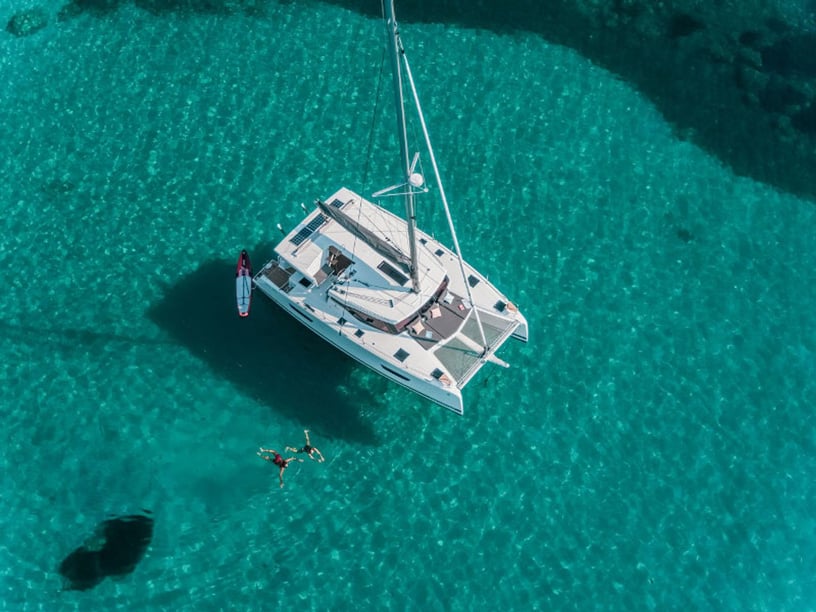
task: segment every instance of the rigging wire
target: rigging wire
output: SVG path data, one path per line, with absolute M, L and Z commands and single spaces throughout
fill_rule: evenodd
M 403 51 L 402 57 L 418 117 L 431 163 L 449 227 L 457 256 L 468 299 L 473 307 L 471 311 L 475 317 L 485 351 L 487 351 L 489 347 L 478 310 L 473 299 L 464 264 L 463 258 L 457 236 L 454 228 L 453 221 L 443 186 L 441 180 L 435 156 L 431 145 L 430 138 L 413 77 L 407 57 Z
M 385 58 L 385 49 L 381 49 L 380 69 L 378 75 L 377 87 L 375 97 L 375 103 L 369 133 L 365 165 L 361 185 L 366 188 L 368 181 L 368 174 L 373 151 L 373 144 L 375 129 L 377 123 L 380 105 L 381 90 L 382 86 Z

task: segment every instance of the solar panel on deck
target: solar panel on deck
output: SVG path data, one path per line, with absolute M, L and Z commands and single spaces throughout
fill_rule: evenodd
M 292 237 L 291 241 L 294 245 L 298 246 L 303 243 L 306 239 L 312 232 L 306 228 L 302 228 L 296 235 Z
M 341 208 L 344 204 L 345 203 L 338 199 L 334 199 L 331 203 L 331 207 L 332 206 L 336 208 Z
M 294 245 L 298 246 L 304 242 L 311 234 L 325 222 L 325 218 L 322 213 L 321 213 L 299 231 L 296 235 L 292 237 L 291 241 Z
M 326 220 L 322 213 L 321 213 L 310 222 L 306 227 L 312 229 L 312 231 L 316 230 L 319 226 L 323 224 Z

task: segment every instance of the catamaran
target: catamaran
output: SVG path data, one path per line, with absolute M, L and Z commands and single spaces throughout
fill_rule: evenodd
M 464 409 L 462 390 L 488 361 L 507 368 L 507 364 L 494 354 L 508 338 L 528 341 L 528 323 L 515 304 L 463 259 L 411 71 L 400 37 L 392 0 L 383 3 L 396 109 L 402 182 L 370 195 L 373 200 L 397 195 L 404 199 L 404 219 L 345 187 L 315 203 L 315 208 L 275 247 L 275 255 L 253 278 L 254 286 L 284 310 L 330 344 L 390 380 L 461 415 Z M 416 226 L 414 198 L 429 191 L 424 176 L 418 170 L 419 152 L 411 156 L 407 134 L 406 97 L 413 103 L 452 238 L 452 250 Z

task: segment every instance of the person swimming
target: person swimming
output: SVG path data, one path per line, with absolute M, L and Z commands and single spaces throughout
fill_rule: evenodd
M 265 449 L 261 446 L 256 454 L 263 459 L 270 462 L 279 467 L 279 472 L 280 488 L 283 488 L 284 484 L 283 474 L 285 470 L 291 462 L 296 460 L 302 463 L 304 461 L 295 457 L 291 457 L 287 459 L 283 458 L 275 449 Z
M 308 455 L 310 459 L 320 462 L 324 462 L 324 458 L 321 452 L 315 447 L 310 445 L 309 430 L 304 430 L 306 442 L 304 446 L 300 448 L 291 447 L 287 446 L 284 450 L 296 453 L 304 453 Z M 314 457 L 316 453 L 317 457 Z

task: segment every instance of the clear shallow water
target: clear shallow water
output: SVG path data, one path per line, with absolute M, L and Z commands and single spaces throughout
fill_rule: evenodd
M 379 22 L 329 6 L 274 5 L 265 17 L 160 15 L 125 7 L 101 19 L 83 15 L 24 39 L 0 38 L 4 74 L 0 200 L 3 207 L 0 359 L 4 379 L 0 570 L 0 599 L 6 609 L 206 609 L 296 606 L 338 609 L 703 608 L 808 609 L 814 600 L 814 375 L 816 360 L 814 206 L 733 174 L 691 144 L 678 140 L 647 99 L 574 53 L 525 35 L 510 36 L 431 25 L 402 25 L 466 254 L 525 309 L 533 342 L 504 348 L 511 370 L 485 369 L 466 391 L 466 417 L 458 418 L 380 380 L 322 344 L 271 304 L 256 299 L 249 321 L 237 321 L 231 294 L 234 259 L 247 246 L 259 265 L 277 239 L 276 222 L 289 227 L 301 216 L 299 205 L 343 185 L 369 192 L 393 181 L 388 116 L 367 153 L 381 51 Z M 82 593 L 61 592 L 56 567 L 107 515 L 152 509 L 156 528 L 151 548 L 134 573 Z M 298 445 L 307 426 L 328 462 L 293 466 L 281 491 L 273 469 L 253 455 L 257 446 Z M 422 209 L 423 226 L 443 233 L 442 213 Z

